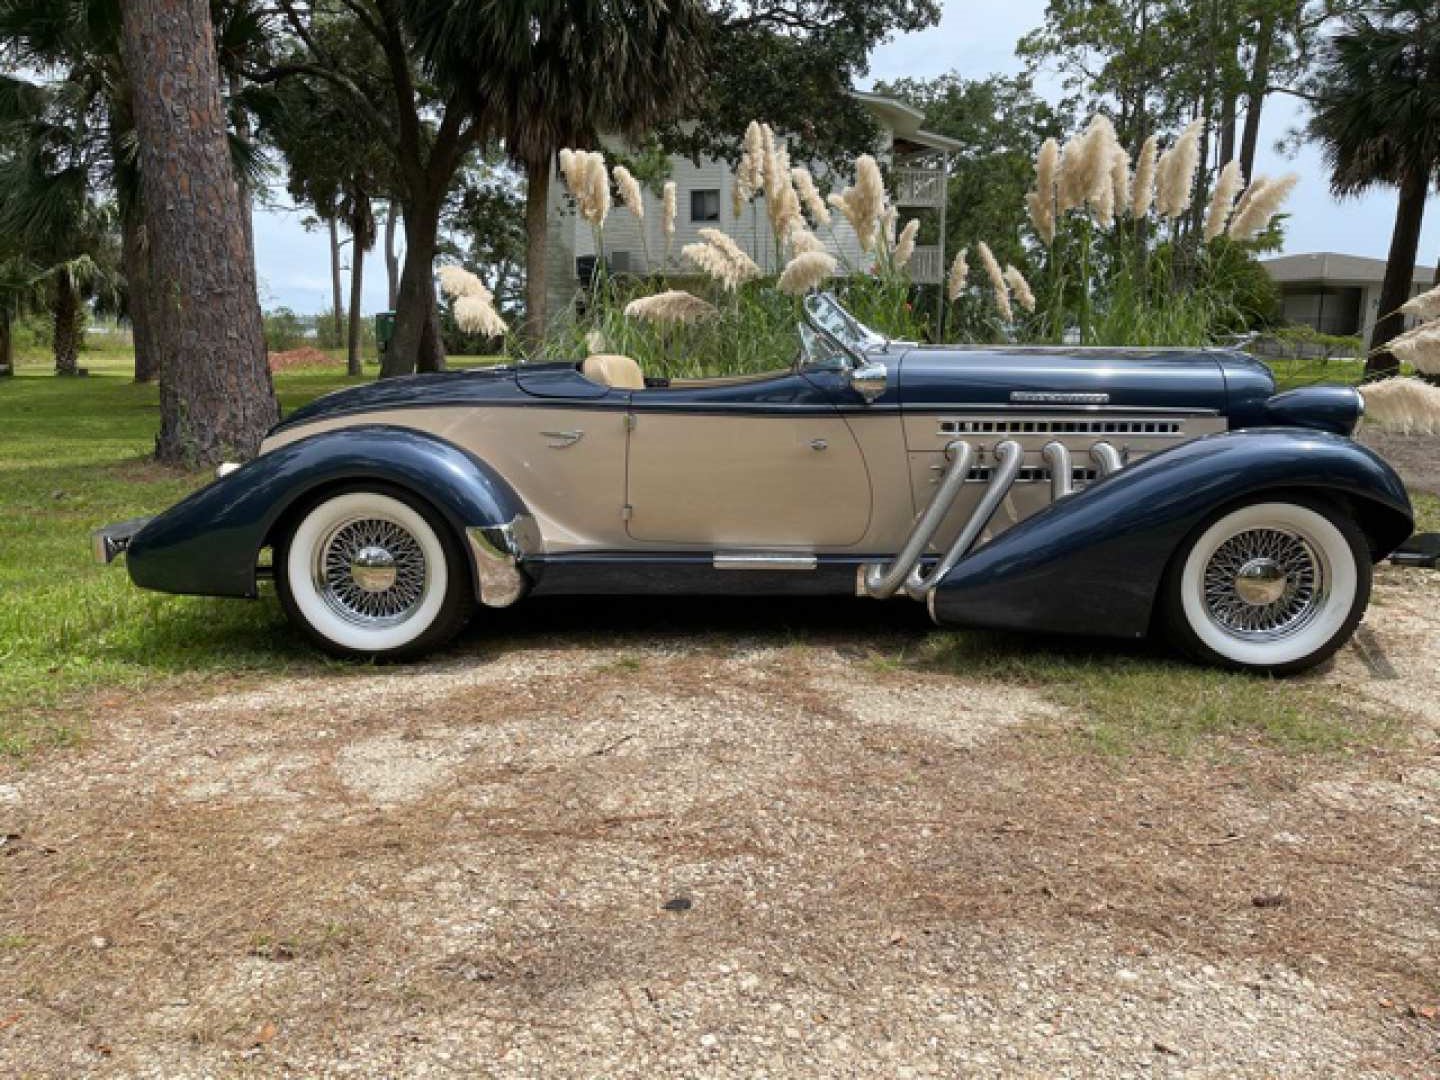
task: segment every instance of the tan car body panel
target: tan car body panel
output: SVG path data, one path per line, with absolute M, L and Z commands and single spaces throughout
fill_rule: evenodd
M 267 439 L 263 451 L 340 427 L 380 424 L 423 431 L 461 446 L 504 475 L 534 516 L 547 553 L 628 550 L 799 550 L 821 554 L 888 554 L 899 550 L 919 513 L 927 505 L 946 465 L 945 446 L 962 437 L 973 444 L 977 469 L 992 463 L 995 443 L 1012 437 L 1025 449 L 1024 467 L 1041 469 L 1043 445 L 1057 439 L 1070 448 L 1075 469 L 1093 468 L 1088 452 L 1097 441 L 1108 441 L 1131 462 L 1167 446 L 1226 429 L 1224 418 L 1208 415 L 1163 416 L 1056 412 L 1024 417 L 945 410 L 899 414 L 894 411 L 766 415 L 647 411 L 640 397 L 631 428 L 625 411 L 530 404 L 516 407 L 458 406 L 373 411 L 308 424 Z M 1002 503 L 985 534 L 996 535 L 1051 503 L 1049 482 L 1022 478 Z M 978 502 L 986 485 L 978 480 L 967 484 L 934 541 L 936 550 L 945 549 Z M 815 439 L 825 440 L 824 451 L 810 448 Z M 1070 425 L 1081 430 L 1056 431 L 1053 425 Z M 1143 424 L 1172 426 L 1146 432 Z M 1100 423 L 1122 430 L 1088 429 Z M 1026 422 L 1037 430 L 1013 430 Z

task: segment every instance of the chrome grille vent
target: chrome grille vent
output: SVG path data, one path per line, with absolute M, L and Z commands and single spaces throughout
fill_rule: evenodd
M 1183 421 L 1173 420 L 1113 419 L 1076 420 L 966 419 L 952 419 L 940 421 L 939 435 L 949 437 L 967 434 L 1057 434 L 1130 435 L 1181 435 L 1184 429 Z

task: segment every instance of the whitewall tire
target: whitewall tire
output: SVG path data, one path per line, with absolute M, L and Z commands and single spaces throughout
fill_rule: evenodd
M 430 508 L 401 490 L 375 486 L 332 492 L 300 513 L 274 553 L 277 590 L 288 617 L 323 649 L 337 655 L 390 659 L 417 655 L 444 644 L 464 623 L 473 607 L 468 569 L 445 522 Z
M 1174 559 L 1163 587 L 1161 614 L 1173 639 L 1196 658 L 1226 666 L 1278 674 L 1301 672 L 1326 660 L 1350 639 L 1368 604 L 1373 566 L 1365 536 L 1351 517 L 1327 502 L 1300 495 L 1269 497 L 1230 508 L 1192 533 Z

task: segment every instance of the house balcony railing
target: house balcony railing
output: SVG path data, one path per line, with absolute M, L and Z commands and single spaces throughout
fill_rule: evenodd
M 926 207 L 937 208 L 942 205 L 945 194 L 945 175 L 940 169 L 898 168 L 894 172 L 896 205 L 903 207 Z
M 920 284 L 932 285 L 942 283 L 944 272 L 939 245 L 923 245 L 916 248 L 907 269 L 913 282 Z

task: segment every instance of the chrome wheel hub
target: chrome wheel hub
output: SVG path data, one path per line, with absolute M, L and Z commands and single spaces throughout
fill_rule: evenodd
M 1209 618 L 1227 634 L 1249 640 L 1272 640 L 1292 635 L 1307 625 L 1324 606 L 1328 591 L 1328 573 L 1318 548 L 1297 532 L 1278 529 L 1247 529 L 1223 541 L 1210 557 L 1204 572 L 1204 601 Z
M 417 539 L 401 525 L 387 519 L 369 517 L 342 522 L 330 531 L 317 547 L 312 569 L 316 588 L 327 605 L 338 615 L 353 623 L 377 628 L 403 622 L 419 608 L 429 590 L 430 576 L 424 553 Z

